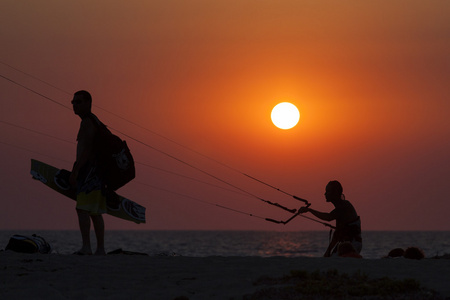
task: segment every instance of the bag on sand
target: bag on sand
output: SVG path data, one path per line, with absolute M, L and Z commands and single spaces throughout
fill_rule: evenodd
M 52 249 L 51 247 L 45 239 L 34 234 L 30 237 L 21 235 L 13 235 L 10 239 L 8 244 L 5 250 L 11 250 L 16 252 L 27 253 L 37 253 L 46 254 L 51 253 Z
M 114 135 L 95 115 L 91 114 L 91 118 L 97 126 L 99 132 L 95 140 L 95 149 L 98 160 L 100 174 L 105 181 L 107 188 L 113 191 L 118 189 L 135 178 L 135 169 L 134 160 L 128 147 L 126 142 L 121 140 L 118 136 Z

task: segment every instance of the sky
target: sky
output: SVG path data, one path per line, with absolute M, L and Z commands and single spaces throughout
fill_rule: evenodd
M 75 140 L 80 120 L 71 110 L 70 101 L 75 90 L 88 90 L 93 96 L 93 112 L 117 134 L 127 141 L 136 162 L 137 177 L 118 193 L 147 207 L 147 223 L 139 225 L 105 215 L 106 229 L 153 230 L 262 230 L 295 231 L 326 229 L 323 225 L 298 217 L 284 226 L 263 219 L 287 220 L 292 214 L 258 200 L 262 198 L 292 208 L 303 206 L 292 195 L 308 199 L 316 210 L 331 211 L 334 207 L 324 199 L 325 185 L 331 180 L 339 180 L 343 184 L 345 197 L 352 202 L 361 218 L 363 230 L 449 230 L 450 132 L 450 105 L 448 81 L 450 77 L 450 1 L 385 0 L 371 1 L 280 0 L 276 1 L 226 0 L 162 1 L 79 1 L 26 1 L 3 0 L 0 4 L 0 142 L 0 229 L 77 229 L 75 203 L 30 178 L 30 159 L 34 158 L 58 167 L 70 169 L 75 157 Z M 271 123 L 270 114 L 275 104 L 286 101 L 296 104 L 301 114 L 299 125 L 289 130 L 280 130 Z M 245 173 L 287 193 L 280 192 L 250 178 Z

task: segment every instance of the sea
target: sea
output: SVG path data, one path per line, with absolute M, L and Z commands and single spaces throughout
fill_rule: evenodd
M 274 256 L 289 257 L 321 257 L 326 250 L 329 240 L 329 231 L 307 231 L 289 232 L 267 231 L 106 231 L 105 246 L 107 252 L 119 249 L 132 252 L 145 253 L 152 256 L 178 256 L 197 257 L 220 256 L 249 256 L 270 257 Z M 364 231 L 363 236 L 363 243 L 362 256 L 367 259 L 377 259 L 386 256 L 391 249 L 398 248 L 419 247 L 428 258 L 450 253 L 450 231 Z M 62 254 L 71 254 L 80 248 L 81 238 L 79 231 L 52 231 L 2 230 L 0 234 L 0 249 L 5 249 L 11 236 L 15 234 L 28 236 L 35 234 L 44 238 L 52 247 L 53 253 Z M 93 246 L 95 248 L 95 236 L 92 231 L 91 238 Z

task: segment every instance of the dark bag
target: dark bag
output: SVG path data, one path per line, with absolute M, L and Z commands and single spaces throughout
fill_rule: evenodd
M 10 239 L 8 245 L 6 246 L 6 250 L 11 250 L 16 252 L 27 253 L 37 253 L 46 254 L 51 253 L 52 249 L 45 239 L 35 234 L 34 233 L 31 237 L 19 235 L 13 235 Z
M 115 191 L 135 178 L 135 169 L 134 160 L 128 147 L 125 141 L 121 140 L 118 136 L 114 135 L 96 116 L 92 114 L 91 118 L 98 129 L 98 133 L 96 137 L 94 146 L 96 153 L 100 173 L 108 189 Z

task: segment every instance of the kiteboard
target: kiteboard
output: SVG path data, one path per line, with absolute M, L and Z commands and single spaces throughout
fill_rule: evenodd
M 57 168 L 39 161 L 32 159 L 31 162 L 31 172 L 32 178 L 40 181 L 52 189 L 64 195 L 73 200 L 76 200 L 76 193 L 75 189 L 70 187 L 68 180 L 70 176 L 70 171 Z M 107 193 L 107 214 L 126 220 L 134 222 L 138 224 L 141 223 L 145 223 L 145 212 L 146 208 L 124 197 L 119 195 L 114 192 Z

